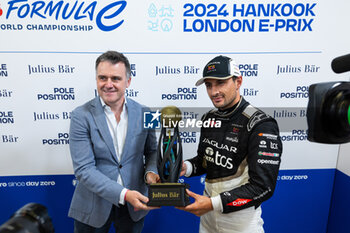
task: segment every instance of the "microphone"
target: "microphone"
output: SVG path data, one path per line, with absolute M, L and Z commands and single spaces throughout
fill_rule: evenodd
M 334 59 L 333 60 L 331 64 L 332 70 L 336 73 L 341 73 L 345 72 L 350 71 L 350 54 L 348 54 L 346 55 L 340 56 Z

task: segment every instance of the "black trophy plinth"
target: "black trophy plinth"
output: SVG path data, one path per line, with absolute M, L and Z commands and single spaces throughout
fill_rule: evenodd
M 182 165 L 183 156 L 182 155 L 182 147 L 178 127 L 174 127 L 164 128 L 162 125 L 161 133 L 159 138 L 157 156 L 157 166 L 160 179 L 162 183 L 153 184 L 149 185 L 148 195 L 149 199 L 148 206 L 185 206 L 189 204 L 189 197 L 185 190 L 189 188 L 189 184 L 178 183 L 178 181 Z M 179 121 L 181 114 L 180 110 L 175 107 L 169 107 L 162 109 L 162 119 L 168 121 L 166 125 L 170 126 L 175 125 L 175 121 Z
M 149 197 L 150 201 L 146 204 L 149 206 L 185 206 L 189 204 L 189 197 L 186 192 L 186 189 L 190 188 L 188 184 L 180 183 L 179 183 L 161 183 L 157 184 L 151 184 L 149 187 Z

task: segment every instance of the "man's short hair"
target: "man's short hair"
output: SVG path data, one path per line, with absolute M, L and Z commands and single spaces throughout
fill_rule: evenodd
M 130 77 L 131 73 L 131 69 L 129 61 L 123 54 L 116 51 L 107 51 L 99 56 L 96 60 L 95 69 L 97 70 L 98 65 L 102 62 L 107 61 L 114 65 L 120 62 L 121 62 L 125 65 L 126 71 L 126 75 L 127 79 Z

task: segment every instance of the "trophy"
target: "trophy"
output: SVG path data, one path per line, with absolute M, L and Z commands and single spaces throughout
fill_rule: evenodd
M 157 167 L 161 182 L 156 184 L 150 184 L 148 194 L 149 199 L 148 206 L 185 206 L 189 204 L 189 198 L 186 192 L 186 188 L 190 188 L 188 184 L 178 183 L 178 181 L 182 165 L 183 156 L 182 151 L 181 139 L 179 134 L 178 123 L 181 119 L 181 112 L 176 106 L 167 106 L 161 110 L 161 133 L 159 137 L 157 156 Z

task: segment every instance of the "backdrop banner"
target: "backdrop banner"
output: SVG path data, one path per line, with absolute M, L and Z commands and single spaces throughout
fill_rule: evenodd
M 73 222 L 67 214 L 76 181 L 74 177 L 69 148 L 69 127 L 71 110 L 96 96 L 95 61 L 100 54 L 108 50 L 115 50 L 123 53 L 130 59 L 132 79 L 125 95 L 156 111 L 168 105 L 174 105 L 181 109 L 186 119 L 199 119 L 204 111 L 213 107 L 207 95 L 204 85 L 196 87 L 195 82 L 202 77 L 203 66 L 216 55 L 224 55 L 233 58 L 240 68 L 243 78 L 241 93 L 251 104 L 264 110 L 279 122 L 283 144 L 283 152 L 279 178 L 274 196 L 263 205 L 264 228 L 268 233 L 293 232 L 326 232 L 339 149 L 339 145 L 318 144 L 307 141 L 306 111 L 309 85 L 320 82 L 349 81 L 349 74 L 335 74 L 331 69 L 331 61 L 336 57 L 349 53 L 348 45 L 350 38 L 348 27 L 350 2 L 345 0 L 325 1 L 301 0 L 297 1 L 267 0 L 180 1 L 162 0 L 127 1 L 119 0 L 5 0 L 0 3 L 0 199 L 1 207 L 0 224 L 4 222 L 18 209 L 29 202 L 38 202 L 47 206 L 57 232 L 73 232 Z M 150 212 L 146 219 L 144 232 L 198 232 L 199 218 L 171 207 L 164 207 Z M 185 128 L 180 130 L 185 160 L 196 155 L 200 134 L 198 130 Z M 185 178 L 181 177 L 180 182 L 189 183 L 194 191 L 202 193 L 204 177 Z M 145 117 L 144 125 L 154 127 Z

